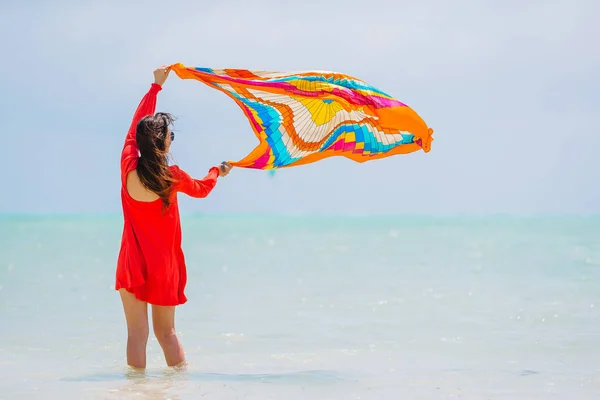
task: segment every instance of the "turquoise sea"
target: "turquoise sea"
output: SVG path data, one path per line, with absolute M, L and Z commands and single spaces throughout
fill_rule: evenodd
M 351 217 L 182 216 L 184 248 L 188 265 L 188 303 L 177 310 L 177 327 L 190 364 L 186 372 L 166 369 L 158 343 L 151 335 L 147 373 L 134 373 L 125 368 L 125 323 L 118 294 L 112 288 L 122 224 L 120 215 L 106 216 L 4 216 L 0 218 L 0 399 L 458 399 L 600 399 L 600 217 L 580 216 L 525 217 L 403 216 Z

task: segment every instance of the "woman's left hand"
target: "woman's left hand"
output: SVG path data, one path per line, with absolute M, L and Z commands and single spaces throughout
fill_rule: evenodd
M 168 77 L 170 70 L 169 66 L 165 65 L 163 65 L 155 70 L 154 73 L 155 83 L 162 87 Z

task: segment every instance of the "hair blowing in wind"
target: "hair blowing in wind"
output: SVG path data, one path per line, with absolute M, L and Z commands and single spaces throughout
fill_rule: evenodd
M 170 133 L 168 127 L 174 122 L 174 118 L 171 114 L 159 112 L 153 115 L 142 118 L 137 125 L 136 132 L 136 141 L 140 152 L 140 156 L 137 167 L 137 173 L 142 184 L 149 190 L 157 194 L 161 199 L 165 207 L 170 206 L 170 197 L 174 180 L 169 171 L 166 145 L 167 135 Z

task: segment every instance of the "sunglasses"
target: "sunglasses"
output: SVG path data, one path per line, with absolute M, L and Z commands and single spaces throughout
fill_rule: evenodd
M 170 135 L 171 142 L 174 141 L 175 135 L 173 131 L 172 132 L 171 130 Z

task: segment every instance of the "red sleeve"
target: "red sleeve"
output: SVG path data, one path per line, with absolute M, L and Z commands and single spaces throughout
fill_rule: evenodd
M 153 83 L 148 91 L 139 104 L 134 116 L 125 140 L 121 155 L 121 171 L 122 177 L 124 180 L 132 161 L 136 160 L 139 156 L 138 148 L 136 142 L 136 128 L 139 121 L 145 116 L 154 114 L 156 106 L 157 93 L 162 89 L 160 85 Z
M 174 178 L 178 181 L 175 186 L 175 191 L 182 192 L 192 197 L 199 198 L 206 198 L 216 185 L 219 175 L 219 169 L 216 167 L 212 167 L 207 175 L 202 179 L 195 179 L 177 166 L 173 166 L 171 170 Z

